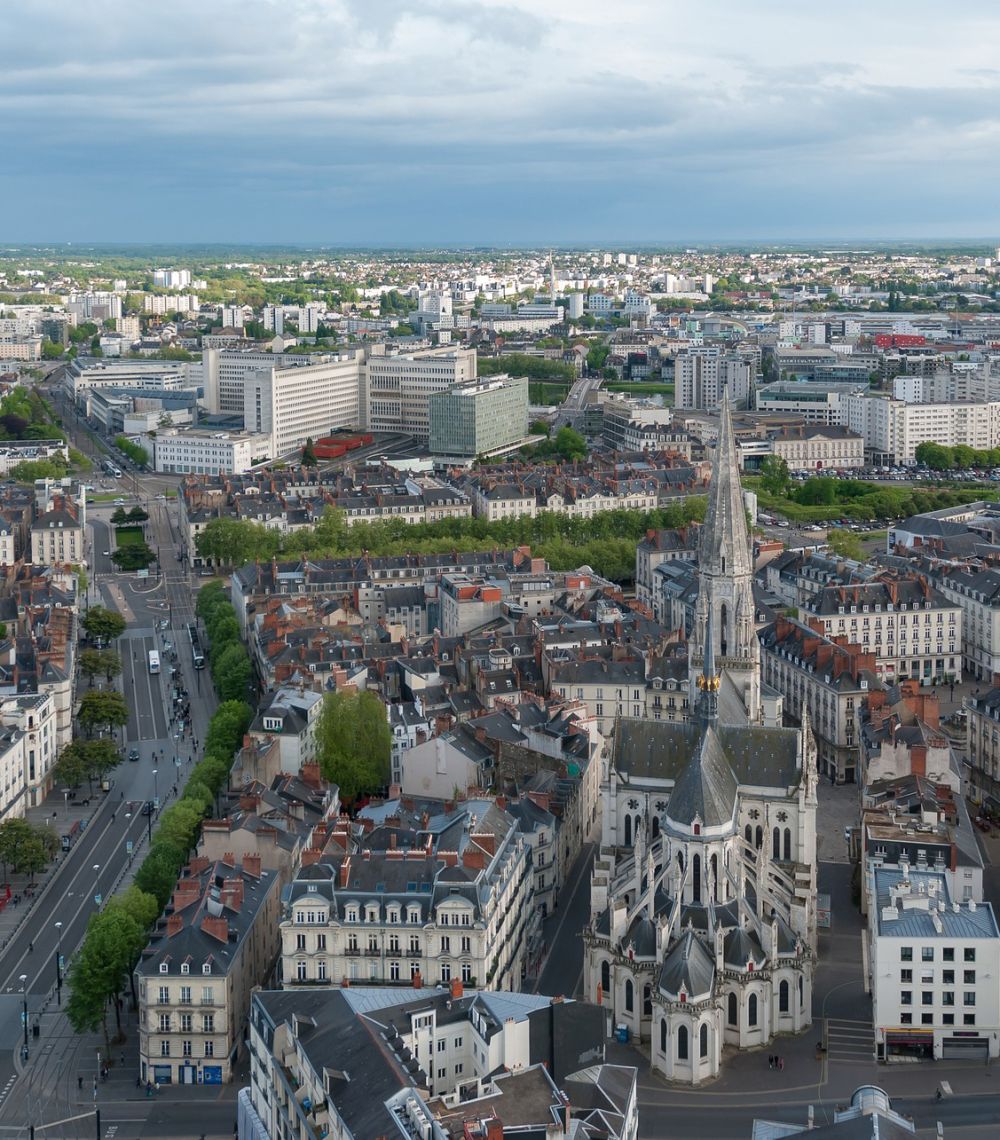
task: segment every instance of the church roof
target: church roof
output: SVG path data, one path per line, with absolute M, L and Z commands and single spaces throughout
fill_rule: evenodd
M 714 957 L 694 932 L 688 929 L 673 945 L 664 959 L 658 982 L 660 990 L 671 996 L 677 996 L 683 987 L 689 996 L 695 998 L 711 993 L 714 984 L 715 966 Z
M 714 723 L 704 725 L 698 741 L 686 766 L 676 779 L 667 807 L 667 819 L 689 827 L 696 818 L 709 827 L 718 826 L 733 821 L 737 802 L 738 783 Z
M 701 739 L 702 725 L 696 722 L 673 722 L 649 720 L 644 718 L 618 718 L 614 732 L 614 766 L 620 774 L 634 778 L 649 778 L 676 781 L 690 764 Z M 730 768 L 740 785 L 785 789 L 798 784 L 800 777 L 798 765 L 798 730 L 794 729 L 718 725 L 713 729 Z
M 732 966 L 742 970 L 746 969 L 748 961 L 752 960 L 757 965 L 762 964 L 766 958 L 763 948 L 755 934 L 743 927 L 737 927 L 727 933 L 724 939 L 724 962 L 726 966 Z
M 655 958 L 657 950 L 656 939 L 656 925 L 643 914 L 636 917 L 633 921 L 624 940 L 625 946 L 632 945 L 636 957 Z

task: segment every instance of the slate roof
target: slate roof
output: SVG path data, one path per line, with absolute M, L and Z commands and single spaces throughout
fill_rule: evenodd
M 696 818 L 709 827 L 721 826 L 734 820 L 737 802 L 738 784 L 715 725 L 710 723 L 703 726 L 701 736 L 687 764 L 676 779 L 667 808 L 667 819 L 689 827 Z
M 679 723 L 622 717 L 616 723 L 614 737 L 614 768 L 625 777 L 642 777 L 675 781 L 691 761 L 700 739 L 702 728 L 697 722 Z M 800 777 L 798 762 L 798 730 L 792 729 L 719 725 L 715 730 L 726 759 L 739 784 L 786 789 L 797 784 Z
M 673 945 L 664 959 L 658 981 L 659 989 L 668 996 L 676 997 L 683 986 L 690 997 L 695 998 L 711 993 L 714 985 L 715 967 L 714 957 L 701 940 L 693 931 L 687 929 Z

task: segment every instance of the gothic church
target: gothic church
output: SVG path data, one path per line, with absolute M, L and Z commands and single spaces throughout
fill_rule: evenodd
M 800 728 L 781 728 L 781 697 L 762 686 L 752 593 L 753 557 L 743 503 L 728 394 L 723 399 L 708 507 L 699 549 L 699 594 L 690 647 L 692 715 L 688 723 L 622 718 L 616 724 L 603 798 L 602 848 L 592 877 L 590 923 L 585 932 L 585 996 L 609 1007 L 611 1018 L 650 1045 L 653 1068 L 672 1080 L 695 1085 L 720 1073 L 724 1047 L 747 1049 L 770 1045 L 777 1034 L 798 1033 L 810 1025 L 816 934 L 816 747 L 806 718 Z

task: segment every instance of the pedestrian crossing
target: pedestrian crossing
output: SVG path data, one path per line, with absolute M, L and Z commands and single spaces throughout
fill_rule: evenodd
M 874 1031 L 870 1022 L 831 1018 L 826 1020 L 826 1032 L 824 1044 L 827 1050 L 827 1059 L 833 1061 L 850 1061 L 871 1062 L 874 1057 Z

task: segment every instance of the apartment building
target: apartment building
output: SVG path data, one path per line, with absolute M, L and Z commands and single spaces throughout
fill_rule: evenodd
M 154 470 L 158 472 L 188 474 L 244 473 L 253 466 L 271 457 L 272 437 L 268 434 L 199 430 L 159 429 L 152 443 Z
M 414 983 L 484 985 L 501 989 L 519 989 L 526 962 L 526 946 L 535 924 L 529 850 L 512 816 L 489 800 L 467 800 L 456 805 L 430 801 L 417 830 L 401 827 L 395 801 L 366 816 L 378 825 L 364 833 L 364 848 L 345 856 L 339 853 L 304 866 L 288 891 L 281 928 L 283 986 L 330 984 L 408 985 Z
M 337 429 L 357 426 L 362 416 L 359 393 L 359 357 L 336 357 L 319 363 L 287 367 L 269 366 L 249 373 L 244 380 L 242 389 L 244 426 L 247 432 L 271 437 L 271 458 L 290 455 L 304 446 L 308 440 L 322 437 Z
M 801 608 L 810 625 L 831 638 L 843 638 L 875 656 L 875 673 L 885 681 L 911 678 L 925 684 L 960 674 L 962 657 L 962 609 L 931 585 L 924 575 L 826 586 L 804 602 Z
M 323 696 L 318 693 L 293 687 L 283 687 L 267 693 L 248 729 L 248 734 L 252 741 L 278 741 L 281 771 L 300 774 L 305 766 L 314 764 L 316 757 L 316 732 L 323 705 Z
M 487 379 L 453 385 L 445 390 L 432 392 L 428 399 L 429 447 L 433 456 L 469 459 L 513 449 L 524 442 L 528 434 L 528 380 L 523 377 L 496 376 Z
M 14 814 L 23 814 L 24 807 L 35 807 L 42 803 L 52 787 L 51 771 L 58 757 L 58 723 L 55 697 L 50 691 L 0 696 L 0 722 L 5 728 L 5 751 L 0 765 L 2 790 L 0 797 L 0 817 L 5 818 L 16 807 Z
M 724 390 L 728 387 L 730 400 L 738 406 L 744 406 L 749 396 L 753 375 L 751 363 L 742 357 L 724 352 L 721 348 L 714 346 L 688 349 L 675 357 L 675 405 L 677 409 L 710 411 L 719 408 Z
M 694 562 L 697 555 L 699 524 L 693 523 L 685 527 L 677 529 L 649 530 L 637 546 L 636 555 L 635 586 L 637 600 L 654 612 L 657 605 L 658 582 L 654 570 L 665 562 L 677 561 Z
M 996 684 L 1000 678 L 994 675 L 993 686 L 987 692 L 968 697 L 964 705 L 967 717 L 967 728 L 969 797 L 983 804 L 995 811 L 1000 809 L 1000 687 Z
M 962 609 L 962 649 L 964 669 L 974 675 L 977 680 L 991 680 L 995 674 L 1000 673 L 1000 572 L 993 569 L 980 570 L 955 566 L 946 566 L 931 574 L 936 587 L 944 597 Z
M 38 514 L 30 529 L 31 543 L 31 561 L 36 564 L 50 565 L 79 563 L 85 560 L 84 527 L 74 505 L 68 500 L 56 495 L 53 500 L 51 508 Z
M 975 449 L 991 449 L 1000 445 L 1000 401 L 936 403 L 910 403 L 870 393 L 850 395 L 847 399 L 847 427 L 864 436 L 866 452 L 875 463 L 910 464 L 916 462 L 915 451 L 921 442 L 934 442 L 950 447 L 963 443 Z
M 140 1078 L 159 1084 L 227 1084 L 240 1051 L 252 992 L 270 978 L 279 946 L 280 884 L 277 875 L 261 869 L 260 857 L 246 855 L 239 865 L 226 859 L 213 863 L 201 856 L 191 860 L 135 969 L 139 1006 Z
M 780 617 L 760 633 L 763 681 L 783 694 L 785 711 L 799 721 L 807 712 L 817 746 L 817 762 L 820 773 L 839 783 L 852 783 L 856 781 L 859 739 L 857 718 L 866 699 L 872 691 L 883 688 L 876 671 L 874 654 L 862 652 L 859 646 L 848 643 L 846 638 L 833 639 L 797 621 Z
M 352 988 L 305 994 L 285 991 L 255 993 L 250 1018 L 251 1081 L 240 1097 L 238 1120 L 241 1137 L 284 1137 L 365 1140 L 382 1136 L 418 1136 L 433 1140 L 462 1136 L 469 1140 L 498 1140 L 505 1135 L 544 1136 L 548 1140 L 599 1135 L 610 1140 L 636 1140 L 636 1068 L 604 1064 L 603 1012 L 591 1005 L 555 998 L 488 991 L 469 992 L 455 982 L 442 992 L 417 986 L 395 989 Z
M 868 895 L 868 967 L 877 1060 L 886 1061 L 893 1057 L 987 1062 L 1000 1054 L 1000 932 L 991 905 L 970 899 L 964 903 L 953 898 L 945 874 L 931 869 L 893 869 L 872 864 L 866 872 L 865 889 Z
M 407 434 L 426 441 L 430 438 L 430 398 L 433 393 L 446 391 L 455 385 L 475 380 L 477 373 L 475 349 L 442 348 L 403 353 L 376 352 L 376 347 L 384 350 L 386 346 L 373 346 L 363 369 L 361 378 L 362 390 L 360 403 L 365 427 L 368 431 Z

